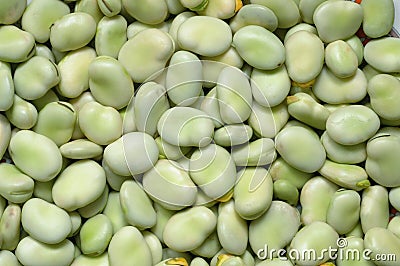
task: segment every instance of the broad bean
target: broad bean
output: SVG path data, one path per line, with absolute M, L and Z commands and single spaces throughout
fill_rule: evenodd
M 20 241 L 15 251 L 16 258 L 24 265 L 41 266 L 70 265 L 74 258 L 74 244 L 67 239 L 57 244 L 46 244 L 38 241 L 34 239 L 29 236 L 27 236 Z
M 241 170 L 237 173 L 237 183 L 234 188 L 234 192 L 233 197 L 235 201 L 235 209 L 241 217 L 247 220 L 252 220 L 256 219 L 266 212 L 271 205 L 273 193 L 273 184 L 272 179 L 269 173 L 265 168 L 257 167 L 248 167 Z
M 299 170 L 309 173 L 315 172 L 323 166 L 326 158 L 326 153 L 316 133 L 297 126 L 294 126 L 283 129 L 277 134 L 275 139 L 276 149 L 283 159 L 291 165 Z
M 23 62 L 27 60 L 33 56 L 35 52 L 35 41 L 34 37 L 30 32 L 24 31 L 13 25 L 2 25 L 0 28 L 0 60 L 11 63 L 16 63 Z
M 272 201 L 272 202 L 268 210 L 260 217 L 250 222 L 249 229 L 249 242 L 252 249 L 258 256 L 260 252 L 266 246 L 270 249 L 280 250 L 290 243 L 300 227 L 300 214 L 296 208 L 282 201 Z M 286 226 L 282 228 L 281 222 L 285 220 Z M 264 256 L 268 254 L 260 254 Z
M 21 233 L 20 234 L 21 228 L 21 207 L 16 204 L 9 204 L 4 210 L 0 220 L 0 239 L 1 249 L 10 251 L 15 250 L 20 243 L 19 241 Z
M 329 43 L 341 39 L 345 39 L 350 37 L 356 33 L 361 24 L 363 20 L 363 8 L 359 5 L 353 2 L 349 1 L 324 1 L 316 8 L 313 14 L 313 21 L 317 29 L 319 37 L 326 43 Z M 340 20 L 340 24 L 334 23 Z
M 85 222 L 82 226 L 79 233 L 81 249 L 82 253 L 93 256 L 97 256 L 102 254 L 107 248 L 110 241 L 112 237 L 112 224 L 110 220 L 106 215 L 102 214 L 97 215 L 92 217 Z
M 22 207 L 21 222 L 24 229 L 34 239 L 47 244 L 56 244 L 61 242 L 66 239 L 70 232 L 71 232 L 72 226 L 70 218 L 67 212 L 53 204 L 49 203 L 44 200 L 36 198 L 34 198 L 27 201 Z M 45 220 L 45 225 L 43 222 Z
M 239 255 L 243 254 L 247 247 L 248 242 L 249 234 L 246 221 L 236 212 L 235 208 L 235 204 L 232 199 L 227 202 L 222 203 L 219 205 L 217 222 L 217 226 L 218 240 L 221 244 L 224 249 L 231 254 Z
M 362 228 L 364 233 L 366 233 L 372 228 L 377 227 L 386 228 L 388 224 L 389 220 L 389 213 L 388 211 L 389 207 L 388 192 L 386 188 L 378 185 L 375 185 L 368 188 L 363 191 L 362 196 L 360 212 L 360 219 Z
M 317 35 L 305 30 L 301 30 L 292 34 L 286 39 L 284 44 L 286 57 L 285 62 L 291 80 L 298 83 L 306 83 L 311 81 L 316 78 L 321 71 L 324 63 L 324 45 Z M 326 58 L 326 62 L 328 65 L 328 58 Z M 326 48 L 328 49 L 329 44 Z
M 333 194 L 330 202 L 327 213 L 327 223 L 333 227 L 340 235 L 345 234 L 351 231 L 356 225 L 360 217 L 360 208 L 361 198 L 359 194 L 352 190 L 339 190 Z
M 90 91 L 95 99 L 100 103 L 106 106 L 109 106 L 119 110 L 120 109 L 127 106 L 133 94 L 134 90 L 133 83 L 127 71 L 120 62 L 113 58 L 108 56 L 99 56 L 90 63 L 88 71 L 89 77 L 89 83 Z
M 325 249 L 337 247 L 337 240 L 339 236 L 337 232 L 328 224 L 320 221 L 315 221 L 310 224 L 306 225 L 298 231 L 292 240 L 289 247 L 289 251 L 294 250 L 300 254 L 304 254 L 307 250 L 314 250 L 318 254 L 324 254 L 315 261 L 311 262 L 305 258 L 301 256 L 295 259 L 295 263 L 304 266 L 309 265 L 313 265 L 316 263 L 321 264 L 329 260 L 329 255 L 321 251 Z
M 0 265 L 67 266 L 99 265 L 104 266 L 249 266 L 264 265 L 345 266 L 398 265 L 400 240 L 399 219 L 395 210 L 400 210 L 399 139 L 400 113 L 398 109 L 400 43 L 396 35 L 394 0 L 345 1 L 341 0 L 54 0 L 0 0 L 0 112 L 0 230 Z M 372 257 L 349 260 L 342 256 L 358 254 Z M 387 261 L 379 260 L 377 255 L 390 255 Z
M 48 181 L 56 177 L 60 172 L 62 168 L 62 156 L 57 146 L 50 138 L 30 130 L 20 130 L 12 136 L 8 149 L 11 157 L 16 166 L 23 172 L 32 178 L 38 181 Z
M 324 178 L 320 176 L 316 176 L 308 180 L 304 185 L 301 191 L 300 198 L 300 203 L 302 207 L 301 218 L 302 223 L 306 225 L 310 224 L 315 221 L 319 221 L 326 222 L 327 214 L 330 202 L 332 197 L 339 187 L 335 184 Z
M 178 163 L 166 159 L 162 159 L 157 161 L 153 168 L 147 171 L 143 176 L 143 188 L 152 200 L 160 204 L 165 208 L 172 210 L 178 210 L 191 205 L 195 202 L 198 188 L 197 187 L 190 177 L 188 172 L 183 169 Z
M 243 27 L 236 32 L 233 37 L 233 44 L 242 58 L 250 65 L 258 69 L 265 70 L 272 70 L 282 65 L 285 60 L 285 49 L 281 41 L 270 31 L 258 25 L 250 25 Z
M 151 77 L 155 77 L 163 68 L 172 55 L 175 49 L 175 45 L 171 37 L 166 33 L 158 29 L 147 29 L 140 32 L 123 44 L 118 55 L 118 59 L 120 62 L 126 69 L 132 78 L 134 82 L 143 82 L 147 80 Z
M 41 0 L 32 0 L 26 8 L 23 14 L 22 13 L 21 24 L 22 28 L 33 35 L 36 41 L 40 43 L 44 43 L 49 40 L 50 36 L 50 29 L 53 23 L 62 17 L 70 13 L 69 8 L 67 4 L 61 1 Z
M 137 182 L 133 180 L 129 180 L 124 182 L 121 187 L 119 195 L 120 195 L 120 201 L 122 209 L 125 215 L 126 219 L 129 224 L 141 229 L 150 228 L 154 226 L 156 222 L 156 214 L 151 202 L 149 198 L 141 186 Z
M 152 261 L 151 253 L 149 248 L 146 243 L 141 232 L 136 228 L 132 226 L 125 226 L 120 229 L 112 236 L 108 249 L 108 254 L 110 265 L 119 265 L 123 266 L 134 265 L 151 265 Z
M 73 13 L 67 14 L 57 20 L 53 23 L 50 29 L 50 42 L 52 46 L 56 49 L 61 52 L 69 51 L 78 49 L 86 46 L 95 35 L 96 31 L 96 23 L 92 16 L 86 13 L 82 12 L 77 12 Z
M 250 3 L 255 4 L 259 4 L 267 7 L 271 9 L 277 17 L 278 21 L 278 28 L 288 28 L 293 26 L 300 21 L 300 14 L 299 9 L 294 0 L 286 0 L 282 1 L 276 0 L 251 0 Z
M 163 234 L 164 243 L 169 247 L 179 252 L 189 251 L 199 247 L 208 236 L 215 230 L 217 223 L 217 218 L 211 210 L 203 206 L 196 206 L 179 212 L 170 217 L 165 226 Z
M 52 189 L 52 195 L 56 205 L 69 211 L 72 211 L 85 206 L 97 199 L 102 193 L 106 184 L 106 179 L 104 170 L 98 163 L 92 160 L 78 160 L 65 168 L 56 180 Z
M 372 38 L 376 38 L 381 37 L 389 33 L 393 25 L 394 17 L 394 2 L 389 0 L 381 1 L 365 0 L 367 1 L 362 2 L 361 6 L 363 9 L 363 22 L 362 26 L 364 31 L 366 35 Z M 376 10 L 380 10 L 380 14 L 376 16 Z
M 3 24 L 12 24 L 18 21 L 21 17 L 25 11 L 26 6 L 28 1 L 24 0 L 20 0 L 13 2 L 9 2 L 11 1 L 3 0 L 5 1 L 1 1 L 1 4 L 2 8 L 0 12 L 0 23 Z M 7 256 L 9 255 L 4 255 Z
M 14 84 L 15 92 L 22 98 L 26 100 L 34 100 L 39 98 L 45 95 L 48 91 L 59 83 L 60 79 L 57 66 L 52 62 L 46 58 L 41 56 L 34 56 L 17 67 L 14 74 Z
M 186 19 L 179 27 L 177 33 L 177 42 L 181 48 L 205 56 L 216 56 L 221 54 L 227 50 L 231 44 L 232 40 L 232 33 L 227 23 L 220 19 L 208 16 L 194 16 Z M 212 28 L 214 31 L 208 31 L 207 28 Z

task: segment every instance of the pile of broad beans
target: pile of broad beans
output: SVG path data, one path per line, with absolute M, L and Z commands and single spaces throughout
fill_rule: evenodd
M 0 159 L 0 265 L 53 266 L 71 265 L 76 266 L 189 266 L 260 266 L 321 265 L 353 266 L 400 265 L 400 216 L 393 215 L 400 207 L 400 39 L 389 36 L 394 20 L 394 4 L 392 0 L 365 0 L 356 2 L 336 0 L 134 0 L 31 0 L 0 0 Z M 345 250 L 369 256 L 343 256 Z

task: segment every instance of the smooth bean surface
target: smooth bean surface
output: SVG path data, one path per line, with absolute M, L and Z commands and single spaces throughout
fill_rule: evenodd
M 400 165 L 400 113 L 397 102 L 400 86 L 400 46 L 396 14 L 397 0 L 134 0 L 0 0 L 0 266 L 67 266 L 137 266 L 348 266 L 399 265 L 400 247 Z

